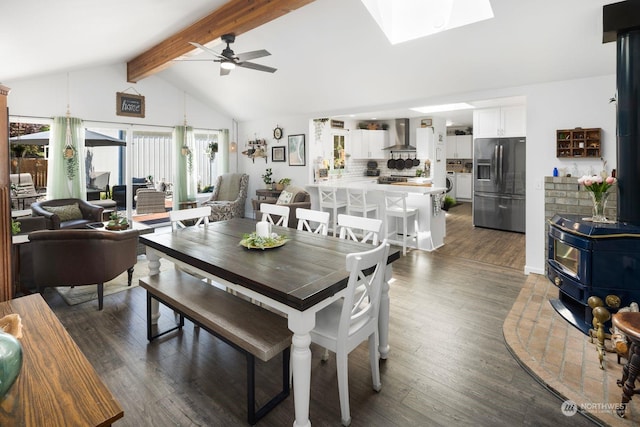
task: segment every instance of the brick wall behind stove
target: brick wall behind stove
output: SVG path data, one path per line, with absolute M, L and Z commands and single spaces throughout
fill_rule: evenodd
M 586 218 L 592 216 L 593 210 L 593 203 L 589 192 L 581 187 L 577 182 L 577 178 L 571 177 L 545 177 L 545 220 L 548 220 L 556 214 L 569 214 L 584 215 Z M 607 218 L 615 220 L 617 213 L 617 192 L 615 186 L 608 191 L 610 193 L 605 214 Z
M 556 214 L 562 215 L 567 214 L 583 215 L 585 217 L 590 217 L 593 213 L 593 203 L 588 191 L 582 188 L 577 182 L 577 178 L 571 177 L 545 177 L 545 259 L 548 259 L 548 234 L 549 220 Z M 617 193 L 616 184 L 609 191 L 609 196 L 605 216 L 609 219 L 615 220 L 617 216 Z

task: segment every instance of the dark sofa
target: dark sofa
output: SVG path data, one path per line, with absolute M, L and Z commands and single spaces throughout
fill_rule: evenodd
M 82 199 L 70 198 L 65 199 L 58 199 L 36 202 L 31 205 L 32 212 L 32 216 L 41 216 L 45 218 L 46 224 L 46 229 L 52 230 L 74 228 L 86 228 L 87 224 L 95 222 L 102 222 L 102 217 L 103 207 L 94 205 Z

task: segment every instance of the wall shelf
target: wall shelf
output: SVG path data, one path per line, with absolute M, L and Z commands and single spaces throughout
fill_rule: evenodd
M 557 158 L 601 158 L 601 128 L 577 128 L 573 129 L 556 130 Z

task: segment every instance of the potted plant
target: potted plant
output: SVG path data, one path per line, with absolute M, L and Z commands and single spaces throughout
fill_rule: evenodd
M 13 235 L 17 235 L 21 230 L 21 224 L 20 222 L 13 219 L 11 221 L 11 225 L 12 233 Z
M 445 196 L 445 197 L 443 200 L 442 209 L 446 211 L 448 211 L 450 207 L 454 206 L 456 204 L 456 200 L 453 197 L 449 196 Z
M 279 191 L 281 191 L 283 190 L 290 184 L 291 180 L 290 178 L 281 178 L 276 185 L 275 189 Z
M 267 189 L 271 189 L 272 183 L 272 170 L 271 168 L 267 168 L 262 176 L 263 181 L 265 184 Z

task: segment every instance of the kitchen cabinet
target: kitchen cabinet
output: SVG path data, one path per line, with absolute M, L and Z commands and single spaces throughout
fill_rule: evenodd
M 472 200 L 472 173 L 456 173 L 456 195 L 457 199 L 462 200 Z
M 447 159 L 472 159 L 473 157 L 472 135 L 448 135 L 446 138 L 446 155 Z
M 496 108 L 492 108 L 475 110 L 473 114 L 473 122 L 474 138 L 480 138 L 503 137 L 519 137 L 526 136 L 526 110 L 524 105 L 515 105 Z
M 386 130 L 375 130 L 357 129 L 352 131 L 351 140 L 351 155 L 353 159 L 383 159 L 387 157 L 387 152 L 383 149 L 389 145 L 389 132 Z

